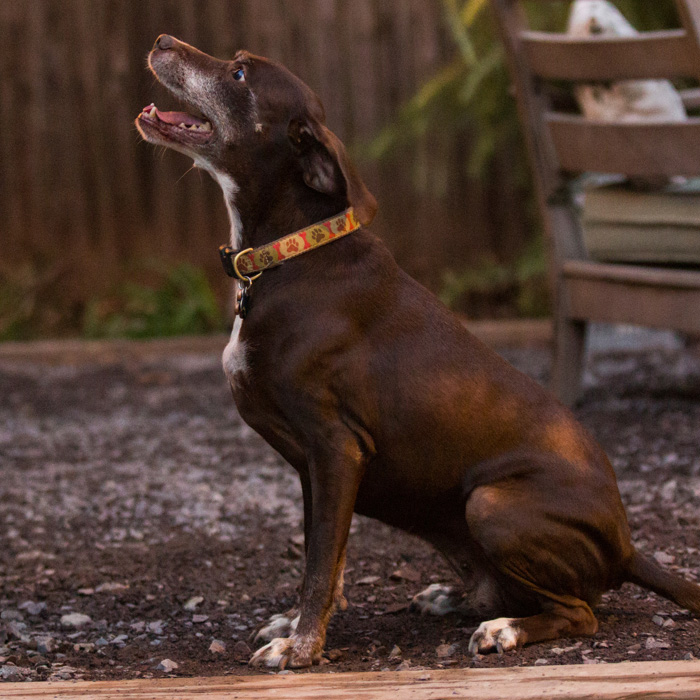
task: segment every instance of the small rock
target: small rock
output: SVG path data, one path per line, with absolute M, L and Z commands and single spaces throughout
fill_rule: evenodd
M 673 619 L 669 618 L 667 618 L 663 623 L 662 627 L 667 629 L 671 629 L 675 628 L 676 624 L 676 623 Z
M 646 649 L 667 649 L 671 647 L 669 643 L 658 640 L 653 637 L 650 637 L 646 639 L 645 645 L 644 645 Z
M 653 557 L 659 564 L 666 565 L 672 564 L 675 560 L 675 556 L 674 556 L 663 551 L 659 550 L 653 554 Z
M 422 674 L 418 676 L 417 675 L 417 680 L 420 681 L 428 681 L 432 678 L 431 674 Z
M 652 617 L 652 622 L 655 624 L 659 626 L 663 626 L 665 621 L 664 618 L 660 617 L 659 615 L 656 615 Z
M 19 668 L 13 665 L 8 664 L 0 666 L 0 678 L 7 681 L 14 682 L 20 681 L 22 678 L 22 674 Z
M 109 642 L 106 638 L 102 637 L 101 637 L 96 640 L 95 645 L 98 647 L 108 646 Z
M 403 660 L 402 663 L 397 666 L 395 670 L 397 671 L 401 671 L 410 670 L 411 666 L 411 664 L 410 660 Z
M 326 652 L 326 655 L 331 662 L 335 662 L 343 658 L 344 652 L 340 649 L 331 649 Z
M 79 628 L 91 623 L 92 619 L 87 615 L 80 613 L 72 613 L 61 616 L 61 625 L 65 627 L 72 627 Z
M 447 658 L 451 657 L 455 655 L 459 649 L 459 644 L 441 644 L 436 649 L 436 654 L 438 658 Z
M 135 632 L 138 633 L 143 632 L 145 629 L 146 624 L 145 621 L 137 621 L 130 624 L 130 629 Z
M 210 617 L 208 615 L 200 614 L 195 614 L 192 618 L 192 622 L 196 624 L 202 623 L 207 621 Z
M 61 680 L 70 680 L 78 671 L 74 668 L 70 666 L 64 666 L 56 670 L 54 676 Z
M 356 582 L 357 585 L 372 585 L 376 583 L 380 580 L 380 576 L 368 576 L 361 579 Z
M 278 672 L 277 675 L 294 675 L 294 671 L 293 671 L 290 669 L 282 669 L 284 670 Z
M 686 660 L 697 660 L 695 656 L 694 656 L 692 652 L 688 652 L 688 653 L 684 655 L 683 659 Z
M 78 643 L 73 646 L 74 651 L 79 652 L 91 653 L 91 652 L 95 651 L 96 645 L 93 643 Z
M 46 608 L 46 603 L 42 602 L 24 601 L 19 607 L 20 610 L 26 611 L 28 615 L 33 616 L 37 616 L 41 614 Z
M 402 651 L 398 645 L 394 645 L 394 646 L 390 652 L 388 658 L 390 660 L 396 660 L 400 659 L 402 655 Z
M 129 589 L 129 584 L 125 584 L 114 582 L 106 582 L 99 585 L 95 590 L 96 593 L 111 592 L 117 592 Z
M 162 635 L 164 632 L 164 627 L 168 624 L 161 620 L 157 620 L 152 622 L 148 623 L 147 627 L 148 631 L 154 634 L 158 635 Z
M 115 638 L 111 640 L 110 644 L 114 645 L 123 646 L 125 645 L 127 640 L 128 640 L 128 635 L 124 634 L 122 634 L 115 637 Z
M 420 582 L 421 578 L 421 574 L 416 570 L 409 566 L 402 566 L 390 575 L 390 579 L 395 580 L 405 580 L 414 583 Z
M 204 601 L 204 597 L 200 596 L 194 596 L 189 599 L 183 606 L 185 610 L 190 611 L 194 611 L 198 605 Z
M 13 638 L 23 642 L 24 643 L 28 643 L 31 639 L 24 633 L 27 628 L 27 623 L 12 620 L 5 625 L 5 631 L 11 640 Z
M 79 595 L 88 596 L 93 596 L 95 592 L 94 588 L 88 588 L 90 587 L 86 588 L 81 588 L 77 591 Z
M 672 501 L 675 496 L 676 491 L 677 487 L 677 481 L 674 479 L 666 482 L 661 489 L 660 493 L 662 500 L 667 501 Z
M 547 665 L 551 662 L 548 659 L 544 658 L 538 658 L 534 663 L 534 665 L 539 666 L 543 665 Z
M 10 609 L 4 610 L 0 614 L 0 619 L 7 621 L 24 621 L 24 616 L 17 610 Z
M 164 659 L 156 666 L 156 670 L 162 671 L 168 673 L 170 673 L 179 667 L 179 664 L 169 659 Z
M 549 652 L 556 655 L 560 655 L 574 651 L 578 649 L 582 646 L 582 642 L 578 642 L 573 645 L 568 647 L 563 648 L 557 647 L 553 647 Z
M 43 655 L 55 651 L 56 647 L 56 642 L 52 637 L 48 636 L 42 636 L 36 638 L 37 649 L 38 653 Z
M 209 652 L 216 654 L 222 654 L 226 652 L 226 646 L 224 642 L 214 639 L 211 643 L 209 647 Z
M 634 654 L 641 650 L 642 647 L 641 644 L 636 644 L 629 647 L 628 648 L 628 654 Z

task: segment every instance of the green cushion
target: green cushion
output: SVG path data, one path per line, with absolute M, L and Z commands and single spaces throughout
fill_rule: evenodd
M 662 190 L 650 192 L 640 191 L 617 185 L 585 189 L 582 211 L 582 226 L 585 246 L 591 258 L 602 261 L 693 265 L 700 264 L 700 180 L 692 180 L 679 184 L 672 184 Z

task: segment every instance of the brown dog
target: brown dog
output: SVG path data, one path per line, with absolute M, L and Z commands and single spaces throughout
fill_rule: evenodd
M 342 590 L 346 543 L 353 511 L 421 535 L 443 553 L 465 582 L 467 608 L 481 615 L 508 615 L 482 623 L 470 639 L 473 653 L 513 649 L 525 643 L 595 633 L 598 624 L 591 609 L 606 590 L 632 580 L 700 614 L 700 587 L 667 573 L 634 550 L 613 471 L 607 457 L 565 407 L 469 334 L 458 320 L 429 293 L 400 270 L 382 243 L 364 228 L 264 272 L 251 289 L 244 323 L 239 316 L 224 356 L 224 366 L 241 416 L 298 471 L 303 489 L 306 567 L 298 609 L 274 617 L 257 637 L 270 642 L 253 655 L 252 665 L 304 667 L 320 662 L 328 622 L 335 608 L 344 605 Z M 278 63 L 240 51 L 232 61 L 217 60 L 169 36 L 160 36 L 148 60 L 154 74 L 173 93 L 201 111 L 204 118 L 147 107 L 136 120 L 144 139 L 184 152 L 222 185 L 231 220 L 233 249 L 257 248 L 351 208 L 364 227 L 372 221 L 377 205 L 352 166 L 340 141 L 326 128 L 321 100 L 302 82 Z M 438 612 L 449 610 L 457 597 L 433 585 L 414 600 L 417 607 Z

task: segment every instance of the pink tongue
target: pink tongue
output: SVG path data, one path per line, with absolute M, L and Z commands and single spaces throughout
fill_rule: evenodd
M 187 126 L 204 124 L 205 121 L 187 113 L 181 112 L 162 112 L 156 108 L 156 113 L 159 119 L 164 122 L 169 124 L 176 125 L 183 123 Z

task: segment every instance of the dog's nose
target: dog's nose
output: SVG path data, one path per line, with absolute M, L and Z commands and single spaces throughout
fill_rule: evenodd
M 176 41 L 172 36 L 165 34 L 161 34 L 157 39 L 155 43 L 155 48 L 162 50 L 168 50 L 174 48 Z

